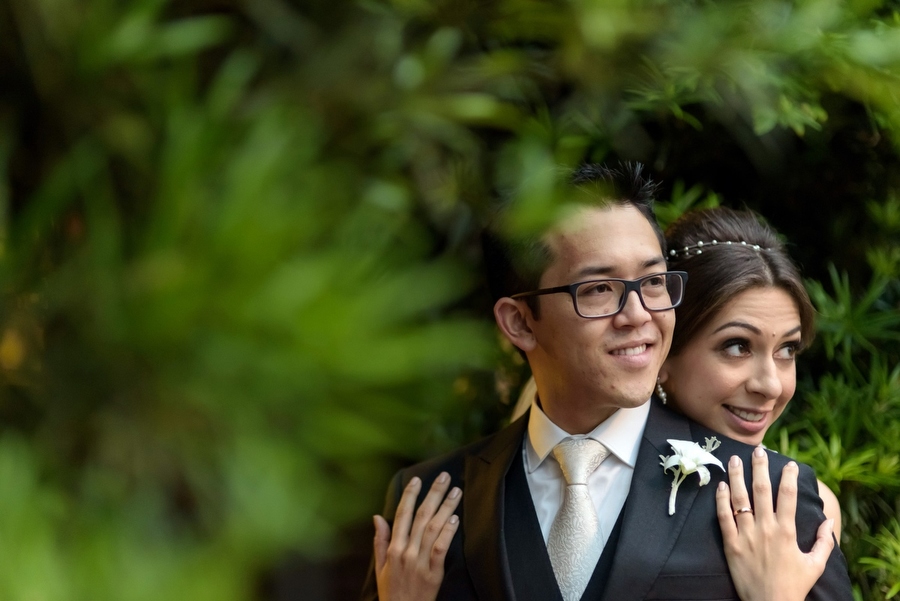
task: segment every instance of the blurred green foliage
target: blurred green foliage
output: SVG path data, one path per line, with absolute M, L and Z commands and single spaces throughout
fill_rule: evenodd
M 723 204 L 760 210 L 792 243 L 820 313 L 818 342 L 800 361 L 801 387 L 769 444 L 810 463 L 841 498 L 845 514 L 843 546 L 860 599 L 889 599 L 900 584 L 897 520 L 900 485 L 900 3 L 869 0 L 771 0 L 719 3 L 682 0 L 424 0 L 307 2 L 11 0 L 0 6 L 0 505 L 0 599 L 254 599 L 268 596 L 261 583 L 289 550 L 314 560 L 346 551 L 342 532 L 377 510 L 388 475 L 397 465 L 439 452 L 499 427 L 526 374 L 518 355 L 497 342 L 479 272 L 477 228 L 501 198 L 517 201 L 509 228 L 537 228 L 556 207 L 560 166 L 616 158 L 645 161 L 666 183 L 659 217 L 665 223 L 690 207 Z

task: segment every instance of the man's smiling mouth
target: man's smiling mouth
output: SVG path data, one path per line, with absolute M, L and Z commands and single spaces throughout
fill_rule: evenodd
M 612 355 L 622 355 L 631 356 L 640 354 L 644 352 L 647 348 L 647 344 L 641 344 L 641 345 L 633 347 L 618 349 L 612 351 Z

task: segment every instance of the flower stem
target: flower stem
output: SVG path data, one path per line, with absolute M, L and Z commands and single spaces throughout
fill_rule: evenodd
M 678 468 L 672 483 L 671 491 L 670 493 L 668 511 L 669 515 L 673 515 L 675 511 L 675 504 L 678 488 L 685 478 L 687 474 L 683 474 L 681 469 Z

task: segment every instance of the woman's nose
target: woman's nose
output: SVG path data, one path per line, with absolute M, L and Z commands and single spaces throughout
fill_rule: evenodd
M 758 361 L 753 374 L 748 384 L 748 389 L 752 392 L 758 393 L 768 399 L 772 399 L 777 398 L 781 395 L 783 388 L 781 380 L 778 376 L 777 368 L 774 359 L 767 357 Z

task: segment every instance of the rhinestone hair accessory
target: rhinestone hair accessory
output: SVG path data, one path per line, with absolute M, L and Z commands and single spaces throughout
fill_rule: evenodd
M 670 259 L 685 258 L 696 255 L 702 254 L 704 248 L 708 248 L 718 246 L 737 246 L 741 245 L 756 251 L 765 250 L 772 250 L 768 248 L 763 248 L 756 244 L 749 244 L 744 241 L 737 242 L 729 241 L 719 241 L 714 239 L 710 242 L 699 241 L 695 244 L 690 246 L 686 246 L 681 249 L 673 249 L 669 250 L 669 255 Z

